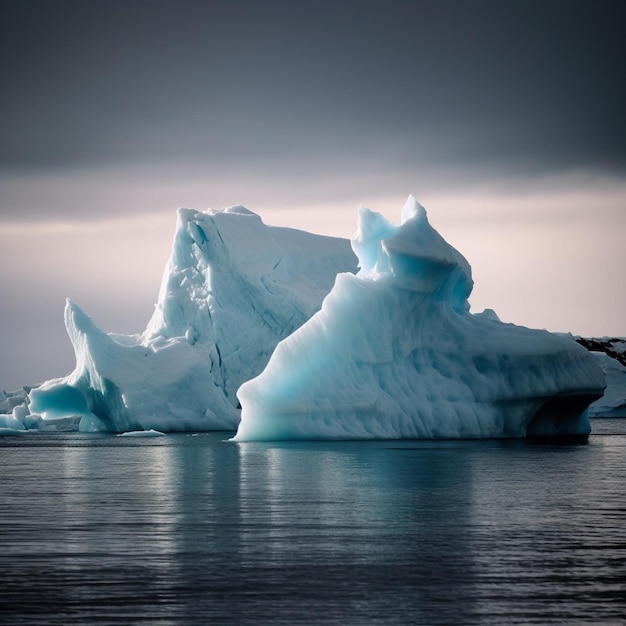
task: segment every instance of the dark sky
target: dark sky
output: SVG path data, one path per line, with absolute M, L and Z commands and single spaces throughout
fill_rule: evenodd
M 623 176 L 626 169 L 625 80 L 626 4 L 622 0 L 424 1 L 188 1 L 1 0 L 0 59 L 4 88 L 1 102 L 0 165 L 2 175 L 90 166 L 193 163 L 216 175 L 231 168 L 256 167 L 267 176 L 298 175 L 298 169 L 319 177 L 334 177 L 343 168 L 434 169 L 459 166 L 471 176 L 491 171 L 491 175 L 524 176 L 583 169 Z M 2 205 L 3 215 L 23 219 L 36 209 Z
M 626 296 L 617 288 L 626 260 L 619 243 L 626 228 L 626 1 L 620 0 L 313 1 L 65 0 L 0 0 L 0 348 L 0 390 L 65 373 L 73 364 L 61 321 L 64 297 L 71 296 L 107 331 L 140 332 L 151 312 L 171 237 L 176 206 L 217 207 L 242 203 L 275 222 L 349 237 L 359 202 L 375 208 L 389 201 L 394 216 L 409 193 L 426 202 L 432 223 L 467 256 L 475 271 L 477 300 L 516 322 L 582 332 L 621 332 Z

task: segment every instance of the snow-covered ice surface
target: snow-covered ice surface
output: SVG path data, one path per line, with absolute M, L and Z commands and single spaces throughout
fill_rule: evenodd
M 359 227 L 352 244 L 361 266 L 358 275 L 340 274 L 318 313 L 289 337 L 279 343 L 263 373 L 242 385 L 238 392 L 243 410 L 235 441 L 309 439 L 438 438 L 585 436 L 590 431 L 587 406 L 602 395 L 605 385 L 603 372 L 589 352 L 569 338 L 500 322 L 492 310 L 480 315 L 470 315 L 468 299 L 473 285 L 469 263 L 430 226 L 424 208 L 410 197 L 402 212 L 401 226 L 394 226 L 378 214 L 361 208 Z
M 48 422 L 74 416 L 80 420 L 80 431 L 180 431 L 235 430 L 239 421 L 237 389 L 245 381 L 257 375 L 265 366 L 276 344 L 311 317 L 333 285 L 337 272 L 357 272 L 356 259 L 347 240 L 311 234 L 293 229 L 265 226 L 259 216 L 240 206 L 205 212 L 180 208 L 171 255 L 165 271 L 155 312 L 141 335 L 120 335 L 103 332 L 77 305 L 68 300 L 65 310 L 65 324 L 76 354 L 76 368 L 66 377 L 47 381 L 30 392 L 30 412 Z

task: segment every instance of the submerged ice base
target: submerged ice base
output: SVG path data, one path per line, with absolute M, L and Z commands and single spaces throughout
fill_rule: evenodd
M 401 227 L 394 226 L 381 216 L 362 208 L 359 229 L 352 242 L 361 267 L 358 275 L 340 274 L 318 313 L 277 346 L 265 370 L 258 377 L 243 384 L 237 393 L 242 406 L 241 422 L 234 440 L 445 438 L 585 436 L 590 431 L 587 406 L 602 395 L 605 385 L 603 373 L 587 350 L 565 337 L 500 322 L 493 313 L 471 315 L 468 300 L 473 285 L 469 263 L 430 226 L 424 209 L 411 196 L 403 210 Z

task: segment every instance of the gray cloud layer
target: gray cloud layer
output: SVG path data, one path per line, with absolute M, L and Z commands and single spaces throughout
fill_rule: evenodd
M 389 155 L 389 168 L 467 163 L 527 173 L 585 168 L 623 175 L 626 164 L 623 30 L 626 7 L 621 0 L 491 2 L 368 2 L 230 1 L 216 2 L 164 1 L 4 0 L 1 6 L 0 59 L 4 84 L 0 131 L 0 171 L 9 172 L 114 164 L 197 162 L 224 167 L 263 161 L 273 174 L 298 166 L 296 161 L 315 165 L 327 177 L 342 163 L 373 151 Z

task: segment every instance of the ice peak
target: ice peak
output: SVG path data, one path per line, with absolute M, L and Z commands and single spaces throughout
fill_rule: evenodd
M 359 277 L 379 280 L 385 277 L 394 281 L 403 288 L 425 293 L 436 293 L 440 299 L 449 300 L 455 310 L 469 310 L 469 305 L 467 301 L 473 285 L 470 266 L 466 259 L 429 224 L 426 209 L 410 194 L 401 212 L 401 226 L 395 226 L 380 214 L 363 207 L 359 207 L 358 228 L 352 239 L 352 247 L 359 260 Z
M 234 205 L 224 209 L 224 213 L 243 215 L 247 215 L 254 216 L 258 218 L 259 216 L 242 205 Z
M 388 257 L 384 251 L 382 244 L 383 240 L 394 235 L 399 228 L 395 226 L 379 213 L 373 211 L 360 205 L 359 209 L 357 230 L 351 241 L 353 251 L 358 257 L 360 271 L 361 275 L 388 273 L 389 269 Z
M 410 219 L 417 217 L 418 220 L 422 221 L 427 219 L 426 209 L 417 201 L 413 195 L 409 195 L 401 213 L 401 224 L 403 224 Z

